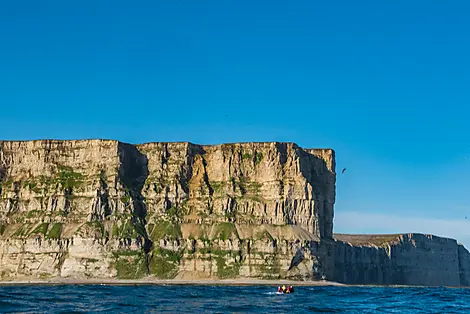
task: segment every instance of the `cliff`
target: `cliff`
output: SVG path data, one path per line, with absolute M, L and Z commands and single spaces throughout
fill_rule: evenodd
M 247 143 L 204 146 L 187 143 L 154 143 L 134 145 L 102 140 L 0 142 L 0 217 L 1 275 L 2 279 L 58 276 L 79 278 L 94 277 L 137 278 L 150 275 L 160 278 L 182 278 L 205 277 L 310 278 L 315 257 L 307 255 L 303 263 L 290 271 L 286 271 L 297 248 L 309 241 L 332 237 L 333 206 L 335 197 L 334 151 L 328 150 L 303 149 L 291 143 Z
M 463 246 L 453 239 L 421 234 L 375 235 L 353 235 L 335 234 L 336 243 L 330 245 L 332 260 L 327 264 L 331 268 L 325 271 L 333 278 L 344 283 L 365 284 L 402 285 L 447 286 L 468 286 L 470 281 L 470 254 Z
M 342 283 L 386 284 L 468 285 L 470 277 L 470 258 L 467 250 L 454 240 L 422 235 L 333 235 L 333 210 L 335 199 L 335 155 L 332 149 L 304 149 L 292 143 L 241 143 L 206 146 L 189 143 L 153 143 L 134 145 L 105 140 L 0 142 L 0 275 L 2 280 L 12 280 L 59 277 L 88 278 L 170 278 L 189 279 L 208 278 L 319 279 L 323 276 Z

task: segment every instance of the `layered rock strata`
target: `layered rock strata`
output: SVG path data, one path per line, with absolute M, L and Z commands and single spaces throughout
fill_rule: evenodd
M 204 146 L 187 143 L 154 143 L 135 145 L 103 140 L 0 142 L 0 180 L 1 184 L 0 215 L 1 277 L 5 279 L 55 276 L 139 278 L 147 275 L 160 278 L 189 277 L 203 277 L 310 278 L 316 258 L 312 256 L 290 271 L 286 271 L 299 247 L 319 238 L 332 238 L 333 207 L 335 196 L 334 152 L 330 150 L 303 149 L 292 143 L 247 143 Z
M 335 200 L 335 155 L 332 149 L 304 149 L 292 143 L 241 143 L 206 146 L 189 143 L 152 143 L 137 145 L 105 140 L 0 142 L 0 276 L 1 280 L 42 279 L 57 277 L 138 279 L 144 277 L 169 279 L 234 278 L 248 278 L 318 280 L 322 278 L 352 284 L 470 285 L 470 256 L 467 250 L 455 240 L 420 234 L 390 235 L 333 235 L 333 208 Z

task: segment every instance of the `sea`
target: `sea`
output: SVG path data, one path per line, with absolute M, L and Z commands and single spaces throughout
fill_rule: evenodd
M 252 286 L 142 285 L 119 286 L 105 285 L 38 285 L 34 286 L 0 286 L 0 312 L 5 313 L 207 313 L 470 313 L 470 289 L 435 287 L 431 288 L 421 287 L 365 287 L 343 286 L 296 287 L 293 294 L 278 294 L 276 286 Z

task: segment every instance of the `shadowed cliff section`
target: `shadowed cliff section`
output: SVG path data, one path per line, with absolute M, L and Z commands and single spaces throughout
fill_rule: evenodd
M 2 189 L 3 183 L 6 175 L 5 171 L 6 173 L 5 166 L 1 164 L 0 165 L 0 196 L 2 193 Z
M 470 258 L 469 252 L 455 240 L 431 235 L 415 234 L 350 235 L 344 234 L 335 234 L 336 241 L 325 245 L 325 249 L 329 254 L 320 253 L 325 261 L 329 256 L 332 260 L 327 272 L 330 279 L 345 283 L 356 284 L 410 285 L 443 286 L 468 286 L 469 282 Z
M 148 165 L 148 158 L 143 154 L 133 145 L 122 143 L 118 143 L 118 152 L 121 164 L 119 170 L 119 178 L 125 189 L 126 196 L 130 197 L 131 201 L 132 215 L 131 221 L 137 233 L 144 238 L 143 249 L 146 254 L 149 253 L 152 247 L 152 242 L 149 238 L 146 228 L 147 222 L 146 218 L 147 214 L 147 207 L 145 203 L 145 199 L 142 194 L 142 189 L 149 174 Z
M 468 250 L 461 244 L 459 242 L 458 247 L 458 253 L 459 269 L 460 285 L 465 286 L 470 286 L 470 254 Z

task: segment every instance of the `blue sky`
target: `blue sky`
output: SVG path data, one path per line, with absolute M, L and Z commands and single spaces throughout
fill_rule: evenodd
M 338 168 L 348 167 L 346 173 L 338 176 L 335 232 L 425 232 L 454 237 L 470 246 L 470 198 L 468 188 L 470 181 L 469 104 L 470 68 L 470 3 L 463 1 L 396 1 L 388 3 L 373 1 L 235 1 L 87 1 L 19 1 L 3 1 L 0 5 L 0 139 L 76 138 L 108 138 L 135 143 L 151 141 L 189 141 L 203 144 L 243 141 L 291 141 L 305 147 L 331 147 L 336 149 Z

